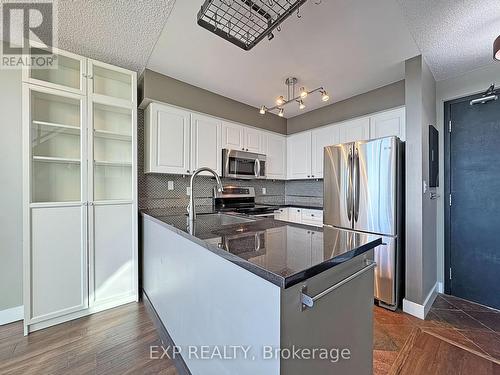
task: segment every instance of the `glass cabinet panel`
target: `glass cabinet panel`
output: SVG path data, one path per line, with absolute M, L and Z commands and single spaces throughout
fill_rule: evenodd
M 132 101 L 132 75 L 128 73 L 124 73 L 102 67 L 98 65 L 93 65 L 93 77 L 92 81 L 93 89 L 93 93 L 110 97 Z
M 31 123 L 30 132 L 32 163 L 32 203 L 80 201 L 81 197 L 81 110 L 81 100 L 31 90 Z
M 94 201 L 113 200 L 132 200 L 132 163 L 133 159 L 132 138 L 132 110 L 94 103 L 93 108 L 93 153 L 94 173 L 93 177 L 94 183 Z
M 53 68 L 43 69 L 35 68 L 37 69 L 30 69 L 30 78 L 65 87 L 79 91 L 83 90 L 82 86 L 82 81 L 81 60 L 58 54 L 56 58 L 57 65 Z

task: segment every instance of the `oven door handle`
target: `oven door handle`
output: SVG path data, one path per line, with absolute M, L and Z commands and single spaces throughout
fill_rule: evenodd
M 255 159 L 255 164 L 254 169 L 255 173 L 255 177 L 260 177 L 260 173 L 261 169 L 260 161 L 259 159 Z

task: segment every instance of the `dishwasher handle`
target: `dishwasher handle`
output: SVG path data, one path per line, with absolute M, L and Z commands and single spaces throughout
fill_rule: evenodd
M 372 261 L 366 261 L 367 265 L 358 271 L 328 288 L 314 296 L 310 296 L 306 294 L 308 288 L 305 286 L 302 287 L 301 295 L 302 309 L 303 310 L 314 307 L 314 303 L 318 300 L 349 282 L 363 274 L 376 266 L 376 262 Z

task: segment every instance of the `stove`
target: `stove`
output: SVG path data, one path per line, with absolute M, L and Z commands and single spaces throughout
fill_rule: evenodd
M 274 211 L 278 209 L 279 206 L 256 204 L 255 201 L 255 191 L 253 187 L 224 186 L 222 192 L 218 192 L 216 188 L 214 188 L 214 207 L 217 211 L 228 212 L 234 212 L 259 217 L 274 217 Z

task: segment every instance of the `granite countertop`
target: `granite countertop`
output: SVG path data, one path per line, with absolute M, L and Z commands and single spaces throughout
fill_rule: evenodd
M 150 219 L 188 239 L 282 288 L 287 288 L 349 260 L 370 250 L 382 243 L 381 236 L 365 234 L 328 227 L 319 228 L 271 219 L 251 219 L 243 215 L 205 215 L 213 212 L 212 207 L 197 207 L 197 217 L 194 228 L 189 228 L 185 209 L 153 209 L 140 211 L 143 217 Z M 232 223 L 233 219 L 240 222 Z

